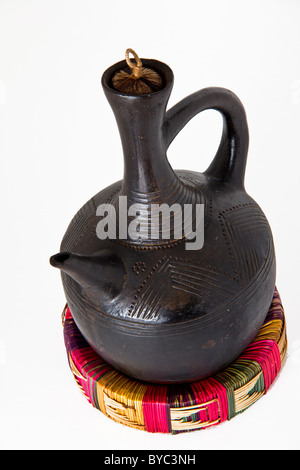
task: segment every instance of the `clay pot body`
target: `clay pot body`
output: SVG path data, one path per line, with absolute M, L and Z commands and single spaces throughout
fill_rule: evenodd
M 258 205 L 244 190 L 244 177 L 248 147 L 248 130 L 245 112 L 241 102 L 231 91 L 220 88 L 206 88 L 189 96 L 167 111 L 167 105 L 173 84 L 173 73 L 168 66 L 158 61 L 142 59 L 144 65 L 158 71 L 164 79 L 163 90 L 154 93 L 137 96 L 122 94 L 112 88 L 111 80 L 114 72 L 127 65 L 121 62 L 109 68 L 102 77 L 102 86 L 116 118 L 124 152 L 124 178 L 98 193 L 80 209 L 71 222 L 62 240 L 61 253 L 51 258 L 51 264 L 61 269 L 63 285 L 67 301 L 77 326 L 87 341 L 100 356 L 115 368 L 130 376 L 144 381 L 160 383 L 192 382 L 211 375 L 230 364 L 248 345 L 258 332 L 268 311 L 275 288 L 275 259 L 272 235 L 267 219 Z M 172 231 L 169 239 L 120 237 L 118 221 L 124 207 L 120 209 L 120 196 L 126 196 L 127 208 L 136 203 L 149 210 L 152 204 L 178 204 L 183 209 L 185 204 L 204 207 L 204 245 L 199 249 L 187 249 L 189 240 Z M 223 115 L 223 133 L 218 151 L 209 168 L 203 173 L 172 169 L 166 155 L 168 147 L 177 134 L 193 116 L 206 109 L 215 109 Z M 96 209 L 103 204 L 111 204 L 115 209 L 117 226 L 115 239 L 100 240 L 97 234 L 97 227 L 100 219 Z M 187 145 L 187 153 L 198 152 Z

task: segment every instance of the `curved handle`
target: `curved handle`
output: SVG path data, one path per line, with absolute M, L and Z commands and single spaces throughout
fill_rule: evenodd
M 221 113 L 223 117 L 223 131 L 221 141 L 215 157 L 209 167 L 204 173 L 209 176 L 223 182 L 230 181 L 230 183 L 238 186 L 243 187 L 249 140 L 248 125 L 245 111 L 243 105 L 236 95 L 229 90 L 223 88 L 213 87 L 209 87 L 196 92 L 186 97 L 166 112 L 164 124 L 164 131 L 166 147 L 167 149 L 176 136 L 189 121 L 196 115 L 202 111 L 209 109 L 215 109 Z

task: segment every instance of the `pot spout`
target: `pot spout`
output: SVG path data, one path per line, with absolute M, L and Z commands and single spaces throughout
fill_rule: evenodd
M 84 255 L 68 252 L 62 252 L 52 256 L 50 259 L 50 264 L 70 276 L 85 289 L 93 291 L 94 294 L 98 293 L 100 296 L 106 295 L 112 298 L 116 297 L 121 291 L 126 279 L 126 272 L 124 264 L 121 258 L 114 253 L 108 250 L 104 250 L 94 255 Z

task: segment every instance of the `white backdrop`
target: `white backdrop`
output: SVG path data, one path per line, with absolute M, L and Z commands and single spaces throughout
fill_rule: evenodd
M 299 207 L 300 55 L 300 3 L 296 0 L 230 0 L 142 1 L 58 0 L 0 0 L 0 62 L 1 250 L 0 405 L 0 448 L 7 449 L 283 449 L 299 448 L 299 412 L 298 399 L 300 383 L 299 257 Z M 135 49 L 140 56 L 164 61 L 173 69 L 175 80 L 170 106 L 192 92 L 207 86 L 219 86 L 229 88 L 238 95 L 246 108 L 250 132 L 250 145 L 246 177 L 246 189 L 262 207 L 272 227 L 277 255 L 277 285 L 285 307 L 289 341 L 288 358 L 281 374 L 266 396 L 233 420 L 206 430 L 174 436 L 144 433 L 114 422 L 89 405 L 78 390 L 67 364 L 60 319 L 65 300 L 58 271 L 49 266 L 48 258 L 59 250 L 60 241 L 72 217 L 83 204 L 101 189 L 122 177 L 123 167 L 122 151 L 116 123 L 101 88 L 101 75 L 107 67 L 122 59 L 127 47 Z M 204 171 L 214 155 L 221 135 L 221 119 L 219 113 L 208 111 L 194 118 L 175 140 L 167 154 L 173 167 Z

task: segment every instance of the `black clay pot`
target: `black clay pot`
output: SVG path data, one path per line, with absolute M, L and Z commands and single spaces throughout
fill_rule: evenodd
M 61 269 L 66 299 L 78 328 L 87 341 L 100 356 L 115 368 L 132 377 L 149 382 L 170 383 L 194 381 L 211 375 L 230 364 L 247 346 L 257 333 L 269 309 L 275 286 L 275 259 L 271 229 L 260 207 L 244 190 L 244 177 L 248 146 L 248 130 L 245 112 L 241 102 L 231 91 L 220 88 L 206 88 L 189 96 L 166 112 L 167 105 L 173 84 L 173 73 L 167 65 L 158 61 L 142 59 L 143 65 L 157 71 L 163 79 L 163 87 L 160 91 L 137 96 L 120 93 L 112 88 L 112 78 L 115 72 L 127 66 L 124 60 L 107 69 L 102 78 L 103 89 L 116 117 L 124 153 L 124 178 L 100 192 L 84 205 L 71 222 L 62 241 L 61 252 L 51 258 L 51 264 Z M 223 133 L 218 151 L 209 168 L 203 173 L 173 170 L 166 155 L 170 143 L 190 119 L 198 113 L 208 109 L 215 109 L 223 115 Z M 202 238 L 204 228 L 204 244 L 194 244 L 187 231 L 179 233 L 175 225 L 175 211 L 170 213 L 171 230 L 168 239 L 162 237 L 162 220 L 156 238 L 150 236 L 146 226 L 140 225 L 140 237 L 124 235 L 124 214 L 129 225 L 134 218 L 125 211 L 135 203 L 146 220 L 150 206 L 164 204 L 175 208 L 202 207 Z M 116 221 L 115 238 L 100 239 L 98 231 L 100 218 L 98 209 L 109 203 L 114 209 L 107 220 Z M 186 154 L 198 152 L 187 145 Z M 191 224 L 196 234 L 196 215 Z

